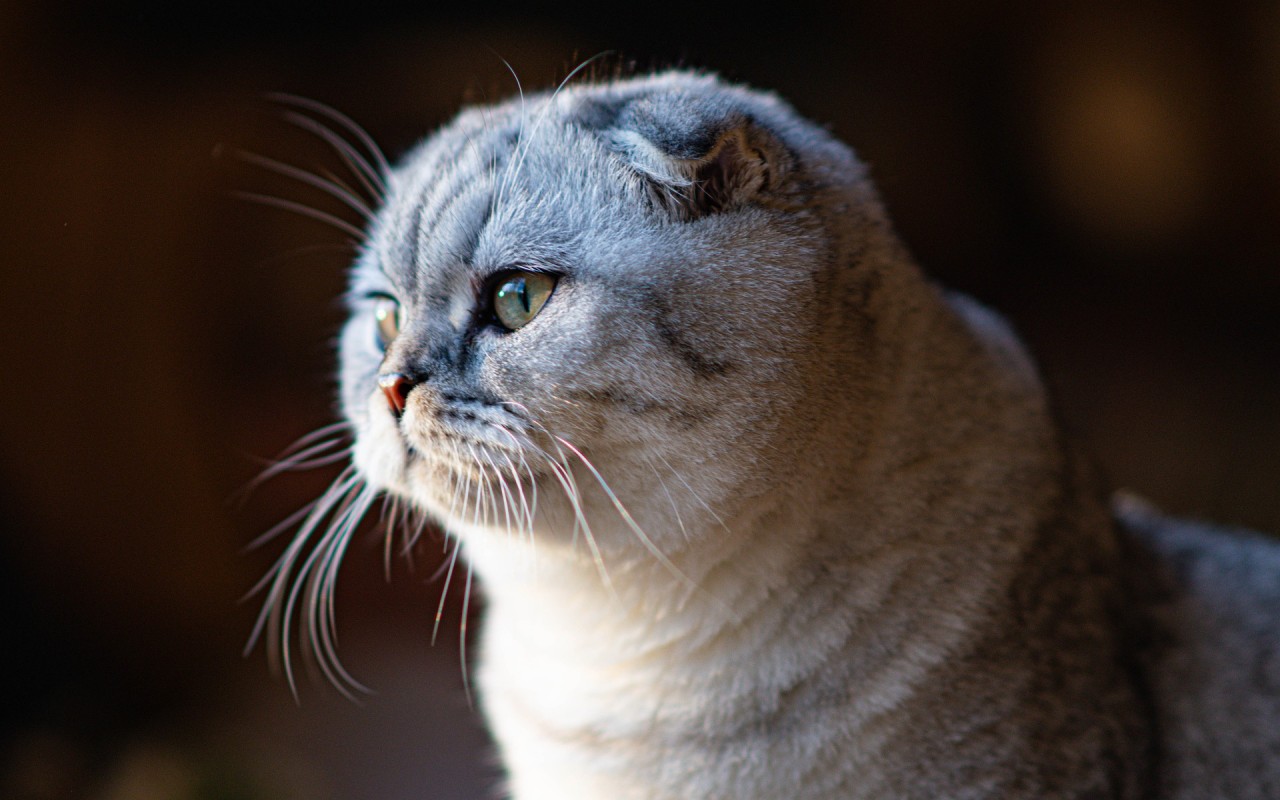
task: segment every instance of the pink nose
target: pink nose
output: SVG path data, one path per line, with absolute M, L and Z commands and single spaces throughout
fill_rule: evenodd
M 406 405 L 408 395 L 415 385 L 408 377 L 399 373 L 390 373 L 378 376 L 378 384 L 387 400 L 390 407 L 397 417 L 403 413 Z

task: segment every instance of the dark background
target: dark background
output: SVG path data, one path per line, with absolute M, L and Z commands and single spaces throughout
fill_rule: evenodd
M 288 442 L 334 418 L 330 340 L 342 318 L 336 300 L 351 251 L 345 235 L 310 219 L 235 199 L 235 191 L 276 195 L 357 219 L 324 197 L 236 158 L 243 149 L 319 171 L 344 168 L 314 137 L 288 124 L 264 93 L 281 90 L 326 102 L 359 120 L 394 158 L 465 103 L 512 94 L 506 58 L 528 88 L 552 86 L 582 59 L 610 49 L 614 67 L 701 66 L 779 92 L 853 145 L 870 165 L 904 237 L 930 272 L 1007 313 L 1035 351 L 1068 419 L 1116 485 L 1134 488 L 1170 510 L 1280 532 L 1280 4 L 1243 2 L 1057 3 L 1049 10 L 1010 0 L 786 4 L 770 15 L 735 7 L 641 5 L 631 18 L 601 3 L 536 14 L 523 4 L 462 4 L 454 10 L 261 0 L 179 10 L 174 2 L 22 2 L 0 4 L 0 254 L 4 255 L 0 288 L 0 589 L 5 601 L 5 688 L 0 795 L 6 798 L 453 798 L 486 796 L 491 774 L 478 724 L 465 708 L 457 639 L 461 598 L 450 596 L 440 644 L 427 646 L 441 583 L 430 581 L 441 545 L 429 536 L 412 564 L 398 558 L 387 583 L 373 526 L 348 554 L 338 605 L 347 666 L 379 692 L 359 708 L 303 676 L 298 707 L 260 650 L 240 658 L 257 605 L 237 602 L 280 551 L 280 542 L 246 554 L 250 539 L 318 494 L 333 472 L 279 477 L 241 503 L 236 494 Z

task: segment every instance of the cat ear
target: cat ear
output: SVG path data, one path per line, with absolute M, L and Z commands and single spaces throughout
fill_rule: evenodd
M 681 162 L 678 168 L 688 176 L 689 186 L 683 194 L 686 210 L 692 217 L 713 213 L 748 202 L 770 187 L 772 162 L 768 148 L 769 143 L 748 124 L 733 128 L 721 134 L 709 151 L 700 159 Z
M 789 160 L 786 149 L 772 134 L 743 114 L 732 114 L 710 123 L 699 115 L 685 116 L 675 125 L 668 114 L 665 120 L 651 116 L 632 115 L 632 125 L 612 131 L 615 147 L 647 182 L 653 201 L 682 219 L 690 220 L 742 206 L 779 186 Z

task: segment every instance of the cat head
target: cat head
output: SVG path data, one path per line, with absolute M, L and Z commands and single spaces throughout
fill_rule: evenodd
M 850 152 L 776 98 L 688 72 L 588 85 L 465 112 L 411 153 L 397 171 L 352 276 L 349 318 L 341 338 L 342 405 L 356 432 L 355 463 L 369 484 L 425 510 L 462 537 L 493 535 L 621 554 L 647 549 L 673 553 L 746 498 L 765 492 L 812 442 L 816 420 L 836 407 L 857 326 L 847 312 L 847 274 L 879 224 L 850 224 L 849 216 L 880 214 L 862 170 Z

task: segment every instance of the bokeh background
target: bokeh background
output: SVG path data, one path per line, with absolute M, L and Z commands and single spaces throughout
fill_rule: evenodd
M 331 349 L 350 237 L 311 219 L 236 199 L 237 191 L 286 197 L 359 222 L 335 202 L 237 158 L 245 150 L 318 171 L 344 169 L 319 140 L 289 123 L 264 93 L 281 90 L 328 103 L 359 121 L 394 158 L 460 106 L 513 93 L 507 60 L 527 87 L 552 86 L 582 59 L 608 49 L 614 68 L 703 67 L 779 92 L 853 145 L 870 165 L 904 237 L 931 273 L 1007 313 L 1038 355 L 1065 417 L 1114 481 L 1178 512 L 1280 532 L 1280 3 L 1231 0 L 1144 3 L 887 0 L 817 4 L 789 2 L 769 13 L 705 4 L 561 4 L 545 14 L 516 3 L 393 6 L 244 0 L 192 7 L 163 0 L 7 0 L 0 12 L 0 594 L 4 599 L 0 796 L 7 798 L 474 798 L 490 796 L 494 773 L 483 733 L 463 694 L 458 639 L 460 596 L 448 597 L 441 642 L 428 647 L 442 542 L 428 535 L 412 560 L 398 558 L 384 580 L 378 531 L 371 526 L 350 552 L 342 576 L 338 619 L 345 663 L 377 692 L 358 707 L 303 675 L 297 704 L 259 650 L 241 658 L 257 604 L 238 602 L 280 551 L 280 542 L 246 553 L 250 539 L 315 496 L 334 474 L 323 470 L 275 479 L 245 499 L 237 492 L 287 443 L 334 418 Z

